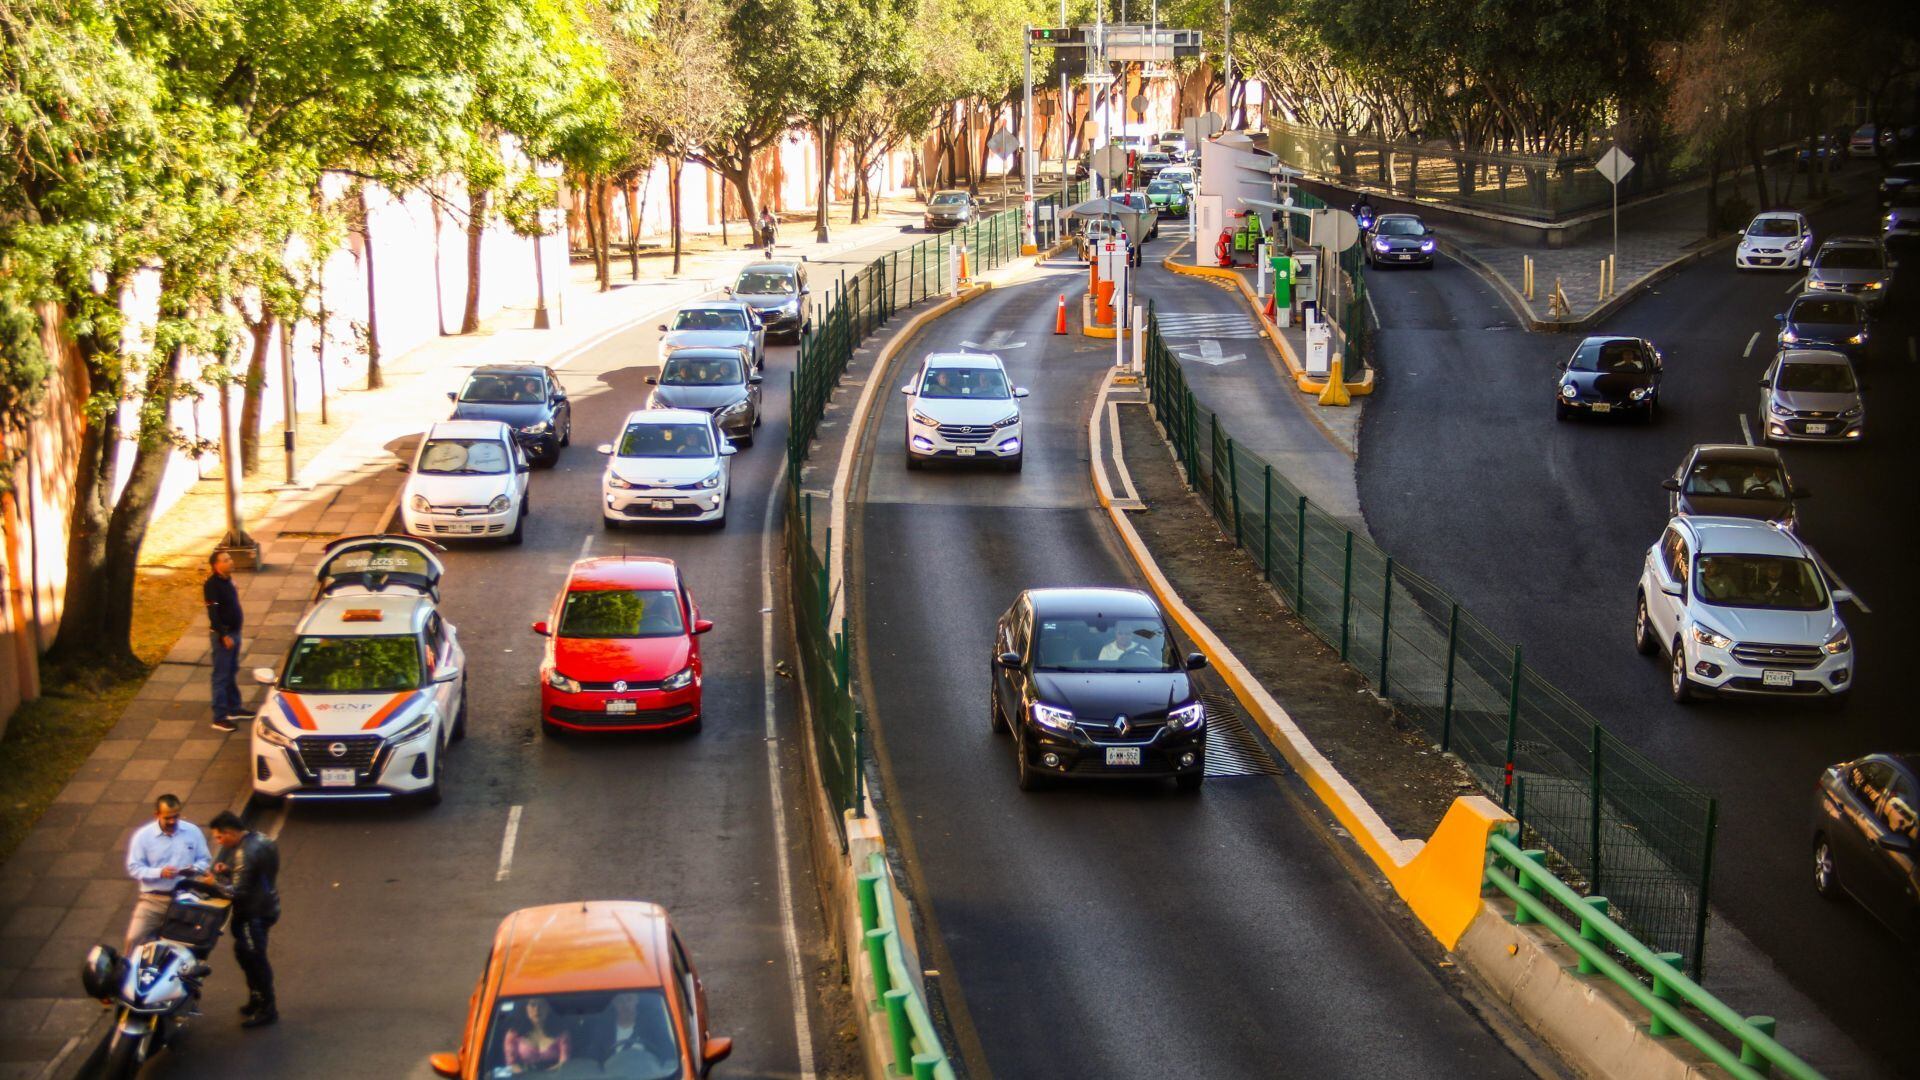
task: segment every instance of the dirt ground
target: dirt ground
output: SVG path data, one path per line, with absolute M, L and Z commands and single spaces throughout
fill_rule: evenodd
M 1456 796 L 1478 791 L 1460 765 L 1430 744 L 1424 734 L 1371 692 L 1363 679 L 1290 612 L 1277 593 L 1261 580 L 1257 562 L 1222 533 L 1205 507 L 1188 488 L 1146 406 L 1122 405 L 1119 411 L 1125 462 L 1147 511 L 1131 513 L 1130 519 L 1181 598 L 1229 647 L 1323 753 L 1402 838 L 1426 839 Z

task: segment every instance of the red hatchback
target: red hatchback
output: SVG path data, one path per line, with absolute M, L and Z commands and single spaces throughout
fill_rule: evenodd
M 569 731 L 647 731 L 672 729 L 696 732 L 701 728 L 701 664 L 697 636 L 711 630 L 712 623 L 702 618 L 673 561 L 655 557 L 598 557 L 576 561 L 547 621 L 533 623 L 534 632 L 548 638 L 541 670 L 542 728 L 549 736 Z

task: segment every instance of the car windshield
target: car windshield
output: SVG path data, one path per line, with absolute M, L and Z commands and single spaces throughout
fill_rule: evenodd
M 1583 343 L 1574 356 L 1570 366 L 1573 371 L 1601 373 L 1645 373 L 1649 368 L 1641 342 L 1631 340 L 1609 340 Z
M 433 475 L 498 475 L 510 472 L 510 459 L 505 443 L 491 439 L 459 439 L 437 438 L 428 440 L 421 449 L 416 473 Z
M 929 201 L 929 205 L 943 207 L 961 205 L 967 201 L 967 197 L 964 193 L 954 192 L 936 193 Z
M 1790 322 L 1817 324 L 1854 324 L 1861 321 L 1861 309 L 1858 305 L 1849 301 L 1834 299 L 1806 299 L 1794 303 L 1789 316 Z
M 719 331 L 744 331 L 749 328 L 745 314 L 737 309 L 723 308 L 682 309 L 677 315 L 672 328 L 676 330 Z
M 1376 226 L 1376 232 L 1382 235 L 1416 237 L 1424 235 L 1425 228 L 1418 220 L 1410 218 L 1389 217 L 1380 219 Z
M 730 356 L 689 356 L 677 354 L 667 359 L 658 382 L 664 386 L 704 386 L 737 385 L 743 382 L 742 365 L 738 358 Z
M 1792 219 L 1775 217 L 1755 219 L 1747 235 L 1763 237 L 1788 237 L 1800 235 L 1799 225 Z
M 701 423 L 636 423 L 628 426 L 617 448 L 617 456 L 633 458 L 686 458 L 711 457 L 715 451 L 708 425 Z
M 1865 246 L 1828 247 L 1818 253 L 1815 260 L 1816 269 L 1881 269 L 1884 265 L 1884 257 L 1877 248 Z
M 682 1076 L 682 1051 L 676 1026 L 663 992 L 656 988 L 640 990 L 583 992 L 537 996 L 502 997 L 495 1001 L 478 1076 L 489 1079 L 548 1073 L 577 1080 L 673 1080 Z
M 305 693 L 365 693 L 396 692 L 418 688 L 421 682 L 421 656 L 414 635 L 307 636 L 296 639 L 282 680 L 287 690 Z M 355 613 L 349 610 L 342 617 L 350 620 Z
M 1174 195 L 1182 193 L 1183 189 L 1180 184 L 1169 180 L 1155 180 L 1149 186 L 1149 194 Z
M 514 404 L 537 403 L 545 400 L 545 384 L 541 376 L 533 374 L 506 374 L 486 372 L 477 372 L 469 378 L 457 399 L 461 402 L 479 404 Z
M 685 631 L 677 592 L 671 589 L 593 589 L 567 592 L 555 634 L 563 638 L 629 638 L 677 636 Z
M 795 279 L 792 274 L 782 271 L 756 271 L 750 270 L 742 273 L 735 285 L 734 291 L 736 295 L 790 295 L 796 291 Z
M 999 369 L 987 367 L 941 367 L 930 369 L 926 372 L 919 390 L 919 397 L 933 399 L 963 398 L 996 400 L 1009 398 L 1010 394 L 1006 379 Z
M 1156 617 L 1098 618 L 1041 618 L 1038 623 L 1034 665 L 1037 670 L 1068 672 L 1167 672 L 1181 669 L 1178 656 L 1162 621 Z
M 1850 366 L 1836 363 L 1782 363 L 1774 384 L 1775 389 L 1788 392 L 1825 393 L 1850 393 L 1856 391 L 1856 382 Z
M 1788 498 L 1787 487 L 1780 469 L 1773 464 L 1747 461 L 1704 461 L 1696 464 L 1688 475 L 1685 487 L 1686 494 L 1776 500 Z
M 1727 554 L 1701 555 L 1697 561 L 1696 594 L 1704 602 L 1724 606 L 1808 611 L 1824 609 L 1828 604 L 1828 596 L 1817 569 L 1810 560 L 1799 557 Z
M 1901 188 L 1892 194 L 1890 198 L 1890 205 L 1896 208 L 1909 208 L 1920 206 L 1920 187 L 1910 184 Z
M 1164 164 L 1170 160 L 1168 155 L 1156 151 L 1142 154 L 1139 159 L 1142 164 Z

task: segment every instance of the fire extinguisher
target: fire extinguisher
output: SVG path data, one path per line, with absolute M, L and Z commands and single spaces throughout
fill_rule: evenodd
M 1233 234 L 1231 229 L 1223 229 L 1216 244 L 1215 252 L 1218 265 L 1222 267 L 1229 267 L 1233 265 L 1233 260 L 1231 255 Z

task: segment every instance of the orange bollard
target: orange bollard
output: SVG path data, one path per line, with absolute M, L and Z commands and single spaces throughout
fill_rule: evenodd
M 959 250 L 959 272 L 958 276 L 960 281 L 965 282 L 970 281 L 970 276 L 968 260 L 968 252 L 963 245 Z
M 1102 281 L 1097 285 L 1095 320 L 1098 325 L 1114 326 L 1116 313 L 1113 301 L 1116 284 L 1110 281 Z
M 1057 310 L 1056 325 L 1054 332 L 1056 336 L 1068 334 L 1067 313 L 1064 294 L 1060 294 Z

